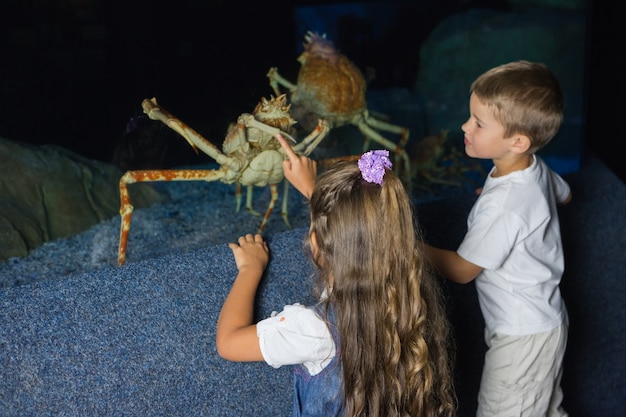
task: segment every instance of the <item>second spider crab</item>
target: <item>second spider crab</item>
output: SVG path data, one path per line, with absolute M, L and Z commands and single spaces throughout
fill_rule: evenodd
M 394 165 L 401 176 L 410 187 L 411 181 L 410 159 L 404 149 L 409 137 L 409 129 L 380 120 L 371 115 L 367 107 L 366 98 L 366 80 L 362 73 L 352 61 L 338 51 L 329 39 L 309 31 L 305 37 L 304 50 L 297 60 L 301 65 L 295 84 L 282 77 L 276 67 L 272 67 L 267 74 L 270 84 L 276 95 L 281 94 L 281 86 L 290 92 L 290 100 L 294 107 L 292 112 L 302 126 L 307 126 L 307 118 L 328 120 L 331 129 L 350 124 L 357 126 L 365 137 L 363 152 L 368 150 L 372 140 L 395 154 L 396 163 Z M 383 136 L 380 131 L 400 135 L 397 143 Z
M 133 210 L 126 184 L 141 182 L 166 181 L 220 181 L 224 183 L 236 185 L 237 212 L 241 203 L 241 187 L 247 187 L 246 207 L 251 213 L 258 214 L 252 208 L 252 190 L 254 186 L 270 186 L 271 198 L 258 231 L 263 231 L 278 198 L 277 184 L 284 181 L 282 216 L 285 223 L 289 225 L 287 214 L 287 197 L 288 183 L 284 178 L 282 163 L 287 156 L 280 144 L 275 138 L 277 134 L 294 139 L 296 122 L 289 112 L 290 107 L 284 94 L 269 100 L 262 98 L 251 114 L 245 113 L 240 115 L 236 124 L 231 125 L 220 150 L 197 132 L 178 119 L 157 103 L 155 98 L 142 100 L 143 111 L 150 119 L 160 121 L 185 138 L 194 149 L 202 151 L 213 159 L 220 165 L 219 169 L 212 170 L 192 169 L 164 170 L 146 170 L 128 171 L 120 179 L 121 224 L 118 254 L 118 266 L 125 263 L 128 238 Z M 301 141 L 292 146 L 295 152 L 308 156 L 324 138 L 329 130 L 328 123 L 320 119 L 314 129 Z
M 484 169 L 481 164 L 466 156 L 460 149 L 449 142 L 447 130 L 441 130 L 438 134 L 427 136 L 415 143 L 411 150 L 412 178 L 416 178 L 415 187 L 433 195 L 433 186 L 450 186 L 460 188 L 465 186 L 467 182 L 471 182 L 469 176 L 479 176 L 482 181 L 485 174 Z

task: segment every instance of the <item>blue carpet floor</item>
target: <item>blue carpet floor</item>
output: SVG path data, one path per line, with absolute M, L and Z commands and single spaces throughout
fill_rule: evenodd
M 112 266 L 0 289 L 0 416 L 289 416 L 292 405 L 292 380 L 290 367 L 276 370 L 262 363 L 230 363 L 218 357 L 215 347 L 215 325 L 220 307 L 237 270 L 226 243 L 130 263 L 122 267 Z M 589 155 L 580 171 L 566 176 L 573 189 L 574 201 L 560 210 L 566 256 L 566 273 L 561 286 L 569 309 L 571 326 L 564 379 L 565 405 L 572 417 L 622 417 L 626 415 L 626 331 L 626 263 L 624 255 L 626 248 L 626 186 L 596 158 Z M 484 348 L 481 319 L 473 284 L 462 286 L 441 281 L 446 291 L 457 348 L 457 387 L 460 404 L 459 416 L 473 416 Z M 273 235 L 269 241 L 272 257 L 258 297 L 257 314 L 260 319 L 292 302 L 311 302 L 310 267 L 301 246 L 307 228 L 298 228 Z M 441 246 L 454 248 L 463 236 L 467 214 L 473 202 L 472 196 L 419 204 L 418 213 L 427 240 Z

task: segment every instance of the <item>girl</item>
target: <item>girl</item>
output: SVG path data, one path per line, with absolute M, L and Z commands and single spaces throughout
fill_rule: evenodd
M 457 407 L 452 382 L 449 331 L 438 284 L 426 271 L 410 200 L 400 180 L 392 171 L 387 151 L 370 151 L 358 161 L 336 163 L 316 178 L 316 163 L 307 157 L 295 154 L 283 138 L 278 138 L 289 156 L 284 165 L 286 178 L 309 199 L 311 224 L 307 242 L 308 252 L 317 270 L 319 303 L 314 306 L 290 305 L 277 315 L 253 324 L 254 296 L 269 259 L 268 247 L 260 235 L 249 234 L 230 244 L 239 272 L 222 308 L 217 327 L 217 348 L 221 357 L 233 361 L 266 361 L 270 366 L 295 365 L 294 416 L 453 416 Z

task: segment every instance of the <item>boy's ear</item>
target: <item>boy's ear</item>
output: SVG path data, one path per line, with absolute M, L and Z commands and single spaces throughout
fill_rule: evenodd
M 521 154 L 525 153 L 530 149 L 531 145 L 531 141 L 529 137 L 525 135 L 518 134 L 516 135 L 515 136 L 515 140 L 513 141 L 512 148 L 515 152 Z

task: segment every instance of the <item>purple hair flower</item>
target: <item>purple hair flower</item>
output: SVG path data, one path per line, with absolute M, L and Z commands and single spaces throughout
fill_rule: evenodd
M 389 150 L 375 150 L 364 153 L 358 161 L 358 165 L 363 178 L 368 182 L 382 185 L 383 178 L 386 169 L 391 169 L 392 164 L 389 158 Z

